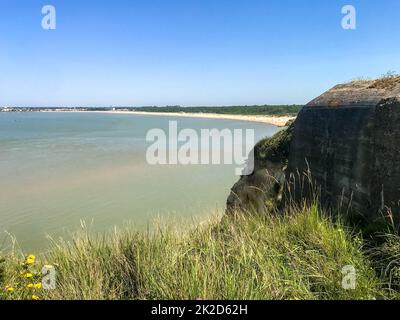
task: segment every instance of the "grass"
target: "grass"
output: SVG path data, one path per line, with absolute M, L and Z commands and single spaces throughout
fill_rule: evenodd
M 170 225 L 161 226 L 152 232 L 136 232 L 131 229 L 116 231 L 107 235 L 94 235 L 84 230 L 71 241 L 54 243 L 52 251 L 38 257 L 33 264 L 22 263 L 25 255 L 13 253 L 3 255 L 4 262 L 0 264 L 1 299 L 32 299 L 32 297 L 43 299 L 383 299 L 396 298 L 400 277 L 393 279 L 400 262 L 398 256 L 400 241 L 394 236 L 378 249 L 366 248 L 366 243 L 359 234 L 354 233 L 340 222 L 331 222 L 315 205 L 289 210 L 283 215 L 269 214 L 263 216 L 255 215 L 218 218 L 182 230 Z M 52 263 L 57 271 L 56 290 L 47 290 L 26 287 L 31 283 L 40 282 L 40 266 Z M 342 288 L 342 268 L 347 265 L 355 266 L 356 274 L 356 287 L 353 291 Z M 32 278 L 25 278 L 26 271 L 32 273 Z M 9 292 L 10 286 L 15 291 Z
M 391 90 L 395 88 L 400 82 L 400 75 L 393 71 L 389 71 L 389 72 L 383 75 L 379 79 L 375 80 L 373 84 L 369 87 L 371 88 L 376 89 L 384 89 Z
M 371 89 L 380 89 L 391 90 L 395 88 L 400 82 L 400 74 L 394 71 L 389 71 L 385 74 L 384 74 L 377 79 L 374 79 L 363 77 L 356 78 L 348 82 L 347 84 L 370 84 L 368 88 Z
M 292 140 L 293 133 L 294 127 L 294 121 L 288 127 L 279 131 L 274 135 L 270 137 L 263 139 L 257 143 L 254 149 L 256 163 L 259 167 L 261 163 L 268 161 L 276 163 L 287 163 L 289 156 L 290 145 Z

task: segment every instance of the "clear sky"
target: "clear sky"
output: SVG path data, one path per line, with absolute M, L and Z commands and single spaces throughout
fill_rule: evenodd
M 305 103 L 337 83 L 362 76 L 376 77 L 390 70 L 400 71 L 400 1 L 396 0 L 138 0 L 0 0 L 0 106 L 89 106 L 196 105 L 277 104 Z M 353 4 L 357 10 L 357 30 L 344 30 L 341 26 L 341 7 L 347 4 Z M 42 5 L 53 4 L 57 11 L 57 30 L 42 30 Z

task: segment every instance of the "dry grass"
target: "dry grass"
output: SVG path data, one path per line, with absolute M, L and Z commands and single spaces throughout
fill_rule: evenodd
M 371 89 L 391 90 L 394 88 L 399 84 L 400 84 L 400 75 L 394 71 L 390 71 L 388 72 L 377 79 L 373 79 L 365 77 L 360 77 L 353 79 L 347 83 L 346 83 L 342 86 L 346 87 L 346 85 L 358 86 L 362 87 L 369 86 L 366 88 Z
M 250 299 L 370 299 L 390 297 L 388 291 L 383 289 L 370 261 L 363 253 L 363 240 L 339 223 L 334 223 L 324 216 L 315 205 L 287 211 L 285 215 L 244 216 L 240 215 L 223 219 L 214 218 L 207 222 L 181 231 L 173 226 L 159 227 L 156 232 L 136 232 L 131 230 L 117 231 L 107 235 L 91 235 L 84 231 L 70 242 L 55 243 L 51 252 L 38 258 L 37 267 L 32 267 L 34 277 L 39 276 L 40 265 L 49 262 L 57 266 L 57 290 L 34 292 L 42 299 Z M 8 255 L 3 266 L 2 287 L 11 286 L 16 290 L 11 293 L 3 290 L 0 294 L 3 299 L 30 299 L 33 289 L 26 288 L 26 279 L 21 280 L 20 269 L 20 257 Z M 357 273 L 357 285 L 355 290 L 345 290 L 342 286 L 342 268 L 347 265 L 355 266 Z
M 388 72 L 388 73 L 384 75 L 380 78 L 374 81 L 369 87 L 369 88 L 374 89 L 381 89 L 390 90 L 397 86 L 400 82 L 400 75 L 394 72 Z

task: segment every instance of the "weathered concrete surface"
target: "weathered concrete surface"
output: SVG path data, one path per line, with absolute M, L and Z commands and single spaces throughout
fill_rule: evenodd
M 340 209 L 353 213 L 358 221 L 374 222 L 391 212 L 396 221 L 400 221 L 400 78 L 391 77 L 373 81 L 358 81 L 336 86 L 305 106 L 295 121 L 289 143 L 285 142 L 285 148 L 289 159 L 281 159 L 277 162 L 262 161 L 256 158 L 256 170 L 252 176 L 242 178 L 234 187 L 228 201 L 228 209 L 235 208 L 244 203 L 247 209 L 252 202 L 257 209 L 261 203 L 268 202 L 268 195 L 275 195 L 273 186 L 265 176 L 265 170 L 271 169 L 275 177 L 284 171 L 286 185 L 285 200 L 289 198 L 299 201 L 312 196 L 309 188 L 301 182 L 305 173 L 310 172 L 314 187 L 319 186 L 321 203 L 335 212 Z M 251 192 L 252 187 L 260 188 L 258 192 Z M 287 162 L 287 169 L 283 168 Z
M 298 201 L 303 196 L 309 196 L 309 190 L 301 189 L 298 183 L 295 189 L 293 183 L 295 177 L 309 170 L 314 185 L 320 187 L 321 202 L 326 206 L 335 210 L 350 208 L 349 212 L 354 213 L 357 220 L 361 219 L 369 223 L 380 219 L 391 209 L 397 220 L 399 215 L 400 181 L 400 78 L 391 78 L 375 81 L 361 81 L 337 86 L 309 103 L 298 115 L 290 148 L 289 161 L 286 179 L 291 182 L 291 192 Z

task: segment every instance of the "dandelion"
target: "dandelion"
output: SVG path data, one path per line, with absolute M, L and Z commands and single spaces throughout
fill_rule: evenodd
M 35 256 L 31 254 L 32 255 L 28 255 L 28 257 L 26 259 L 26 264 L 30 265 L 35 263 L 36 258 Z
M 29 283 L 27 286 L 27 288 L 33 288 L 34 286 L 34 284 L 33 283 Z
M 40 289 L 42 288 L 42 283 L 37 283 L 33 285 L 35 287 L 33 288 Z
M 33 295 L 31 296 L 32 300 L 39 300 L 39 297 L 37 295 Z
M 25 276 L 27 278 L 32 278 L 33 276 L 33 274 L 31 273 L 26 273 Z
M 5 288 L 7 292 L 11 293 L 14 292 L 14 288 L 10 286 L 8 286 Z

